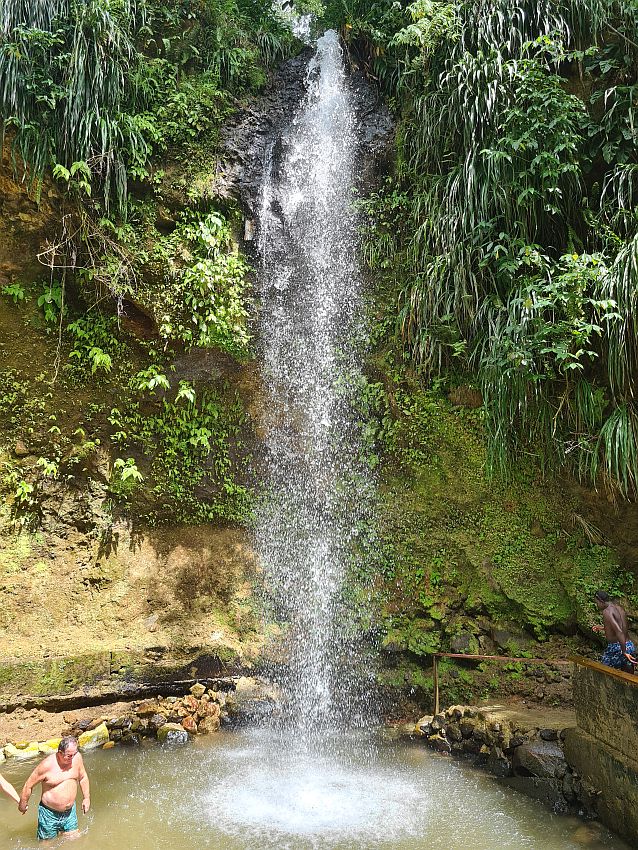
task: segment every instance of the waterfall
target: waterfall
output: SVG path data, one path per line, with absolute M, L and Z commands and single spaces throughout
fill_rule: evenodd
M 356 147 L 354 110 L 337 33 L 329 30 L 317 43 L 316 54 L 308 65 L 305 97 L 291 123 L 272 146 L 263 184 L 259 228 L 262 369 L 266 396 L 264 428 L 267 456 L 266 493 L 256 517 L 256 546 L 274 602 L 274 617 L 285 624 L 289 659 L 284 684 L 289 719 L 307 729 L 332 726 L 352 712 L 354 699 L 348 665 L 357 654 L 351 643 L 352 607 L 344 598 L 345 581 L 367 499 L 368 479 L 362 466 L 360 443 L 352 406 L 361 377 L 356 350 L 361 331 L 361 283 L 357 260 L 357 223 L 352 204 Z

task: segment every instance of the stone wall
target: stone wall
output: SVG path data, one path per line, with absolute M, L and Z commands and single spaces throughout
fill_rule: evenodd
M 578 727 L 609 747 L 630 759 L 636 759 L 638 755 L 638 727 L 636 720 L 638 713 L 638 677 L 614 670 L 596 662 L 576 663 L 573 681 L 574 708 Z
M 56 752 L 61 737 L 71 734 L 77 737 L 80 749 L 111 748 L 117 744 L 132 746 L 140 744 L 142 738 L 156 738 L 161 742 L 185 743 L 191 735 L 215 733 L 223 726 L 230 727 L 258 723 L 279 712 L 281 699 L 279 687 L 266 680 L 246 677 L 228 677 L 197 682 L 188 688 L 177 688 L 177 693 L 108 706 L 104 705 L 79 713 L 71 711 L 52 717 L 57 726 L 39 729 L 46 737 L 31 738 L 32 727 L 20 738 L 5 740 L 0 731 L 0 763 L 10 759 L 20 761 Z
M 635 841 L 638 837 L 638 728 L 636 721 L 638 714 L 638 676 L 632 676 L 584 659 L 578 659 L 574 671 L 574 703 L 578 725 L 565 733 L 565 753 L 568 761 L 586 782 L 597 789 L 596 811 L 603 822 L 616 832 Z
M 469 759 L 477 766 L 487 770 L 505 784 L 550 806 L 556 813 L 596 815 L 597 789 L 581 775 L 566 758 L 563 747 L 565 716 L 553 717 L 549 711 L 546 718 L 535 716 L 530 712 L 512 711 L 498 707 L 452 706 L 436 716 L 423 716 L 415 726 L 409 725 L 404 730 L 408 735 L 424 738 L 427 745 L 439 752 Z

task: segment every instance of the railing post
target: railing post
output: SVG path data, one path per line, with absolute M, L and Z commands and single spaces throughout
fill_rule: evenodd
M 433 657 L 433 678 L 434 700 L 434 707 L 433 714 L 436 715 L 439 713 L 439 693 L 438 670 L 438 658 L 436 654 Z

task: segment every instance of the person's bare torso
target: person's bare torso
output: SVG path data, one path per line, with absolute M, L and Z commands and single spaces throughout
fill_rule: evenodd
M 628 641 L 628 629 L 626 615 L 622 607 L 614 604 L 609 604 L 602 614 L 606 639 L 610 642 L 618 642 L 618 631 L 621 632 L 624 641 Z
M 79 778 L 79 764 L 76 764 L 77 758 L 68 770 L 60 767 L 55 754 L 49 756 L 45 765 L 46 771 L 42 783 L 42 793 L 41 802 L 46 806 L 57 811 L 63 811 L 69 809 L 75 800 L 77 792 L 77 785 Z

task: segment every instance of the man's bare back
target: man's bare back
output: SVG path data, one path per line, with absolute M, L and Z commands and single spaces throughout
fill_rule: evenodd
M 594 627 L 595 631 L 603 631 L 608 642 L 607 647 L 601 658 L 602 663 L 610 667 L 628 672 L 633 672 L 638 662 L 634 655 L 635 649 L 633 643 L 629 638 L 627 617 L 623 608 L 612 600 L 605 591 L 599 590 L 594 595 L 595 602 L 602 616 L 603 625 Z
M 625 644 L 629 640 L 627 620 L 624 609 L 620 606 L 614 603 L 609 603 L 606 608 L 602 611 L 602 616 L 605 636 L 608 642 L 620 641 Z

